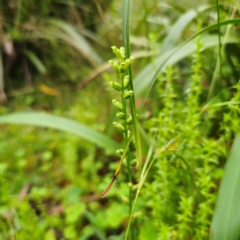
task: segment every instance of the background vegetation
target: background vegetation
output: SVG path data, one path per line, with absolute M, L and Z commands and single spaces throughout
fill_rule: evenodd
M 106 198 L 99 197 L 111 180 L 120 160 L 115 150 L 123 146 L 121 134 L 113 127 L 116 112 L 110 100 L 118 95 L 109 85 L 109 81 L 116 81 L 117 77 L 107 60 L 115 59 L 110 46 L 122 47 L 122 13 L 122 2 L 111 0 L 106 1 L 62 0 L 8 0 L 0 2 L 0 121 L 1 125 L 0 148 L 0 239 L 36 240 L 133 239 L 145 240 L 168 239 L 230 239 L 239 239 L 239 217 L 235 214 L 238 210 L 238 180 L 239 138 L 236 134 L 240 131 L 239 34 L 239 7 L 237 1 L 145 1 L 132 1 L 130 28 L 131 55 L 135 57 L 133 64 L 134 92 L 137 109 L 142 104 L 142 110 L 138 115 L 142 146 L 143 168 L 133 168 L 133 192 L 136 197 L 132 219 L 132 234 L 125 235 L 129 223 L 128 172 L 125 164 Z M 219 183 L 224 175 L 218 200 Z M 229 163 L 224 171 L 225 163 L 229 157 Z M 149 94 L 148 89 L 156 78 Z

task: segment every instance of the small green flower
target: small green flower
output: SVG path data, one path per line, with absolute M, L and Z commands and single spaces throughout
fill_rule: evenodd
M 122 59 L 122 55 L 120 51 L 116 46 L 112 46 L 111 49 L 112 47 L 113 52 L 120 61 Z
M 113 99 L 112 102 L 115 107 L 120 111 L 124 110 L 123 109 L 123 106 L 121 102 L 120 102 L 115 99 Z
M 115 126 L 118 130 L 119 131 L 122 133 L 126 132 L 125 131 L 125 129 L 123 125 L 117 122 L 113 122 L 114 128 Z
M 131 125 L 132 123 L 132 116 L 130 116 L 126 121 L 127 125 Z
M 128 90 L 130 91 L 124 91 L 123 96 L 126 100 L 127 99 L 131 96 L 133 96 L 133 94 L 134 94 L 132 90 Z
M 117 148 L 116 153 L 122 155 L 124 153 L 124 149 L 118 149 Z
M 125 48 L 124 47 L 120 47 L 119 51 L 120 49 L 121 58 L 124 59 L 125 59 Z
M 133 159 L 130 164 L 132 165 L 130 166 L 136 166 L 137 164 L 137 159 Z
M 131 57 L 127 59 L 124 61 L 125 67 L 126 68 L 133 63 L 134 57 L 131 56 Z
M 113 60 L 109 60 L 109 63 L 116 72 L 119 73 L 119 65 L 115 62 Z
M 121 91 L 122 89 L 122 88 L 121 84 L 120 84 L 116 82 L 111 81 L 109 84 L 111 87 L 118 91 Z
M 125 63 L 123 62 L 122 62 L 119 67 L 119 69 L 120 73 L 124 73 L 126 69 Z
M 129 85 L 130 79 L 129 80 L 129 75 L 127 75 L 123 78 L 125 79 L 123 81 L 124 89 L 127 89 Z
M 115 115 L 120 119 L 126 119 L 126 115 L 122 112 L 119 112 Z

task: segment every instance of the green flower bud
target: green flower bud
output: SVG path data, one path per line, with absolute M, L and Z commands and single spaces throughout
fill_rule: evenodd
M 127 91 L 124 91 L 123 96 L 126 100 L 127 99 L 131 96 L 133 96 L 133 91 L 131 90 Z
M 117 72 L 119 72 L 119 65 L 115 62 L 113 60 L 109 60 L 109 62 L 113 69 Z
M 135 142 L 133 139 L 130 143 L 130 147 L 133 151 L 134 150 L 136 149 Z
M 138 211 L 140 212 L 135 212 L 132 216 L 133 219 L 136 219 L 140 217 L 141 215 L 142 217 L 142 212 Z
M 134 57 L 131 56 L 131 57 L 127 59 L 124 61 L 125 67 L 126 68 L 133 63 Z
M 122 155 L 124 153 L 124 149 L 120 149 L 116 150 L 116 153 Z
M 129 204 L 129 199 L 126 197 L 122 195 L 121 197 L 123 202 L 127 204 Z
M 122 89 L 122 88 L 121 84 L 120 84 L 116 82 L 112 82 L 112 80 L 109 84 L 111 87 L 118 91 L 121 91 Z
M 115 99 L 113 99 L 112 102 L 115 107 L 119 110 L 122 111 L 123 110 L 123 106 L 121 102 L 120 102 Z
M 124 73 L 126 69 L 125 64 L 123 61 L 120 65 L 119 69 L 120 73 Z
M 119 51 L 120 49 L 121 58 L 124 59 L 125 59 L 125 48 L 124 47 L 120 47 Z
M 114 127 L 116 127 L 117 128 L 119 132 L 124 133 L 125 131 L 125 129 L 123 125 L 119 123 L 115 122 L 113 122 Z
M 126 115 L 122 112 L 119 112 L 115 115 L 120 119 L 126 119 Z
M 116 46 L 112 46 L 111 49 L 112 47 L 113 52 L 116 56 L 117 58 L 121 60 L 122 58 L 120 51 Z
M 126 59 L 124 62 L 125 66 L 126 69 L 131 63 L 130 59 Z
M 132 116 L 130 116 L 126 121 L 127 125 L 131 125 L 132 123 Z
M 133 166 L 133 167 L 137 165 L 137 159 L 135 159 L 131 161 L 130 165 Z
M 136 184 L 132 186 L 132 191 L 136 191 L 137 190 L 139 185 L 137 184 Z
M 129 85 L 130 79 L 129 80 L 129 75 L 127 75 L 123 78 L 125 79 L 123 81 L 124 89 L 127 89 Z

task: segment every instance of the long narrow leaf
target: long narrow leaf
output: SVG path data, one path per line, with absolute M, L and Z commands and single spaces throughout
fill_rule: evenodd
M 196 9 L 191 9 L 186 12 L 187 13 L 182 14 L 176 22 L 170 28 L 167 35 L 164 40 L 161 49 L 160 54 L 167 51 L 173 47 L 178 43 L 178 41 L 182 35 L 183 31 L 184 31 L 188 24 L 190 24 L 193 20 L 195 18 L 202 12 L 208 9 L 209 7 L 208 5 L 205 5 L 201 6 Z
M 223 178 L 221 182 L 220 187 L 218 198 L 212 222 L 210 233 L 210 240 L 238 240 L 240 236 L 240 213 L 239 209 L 240 201 L 240 143 L 240 133 L 236 138 L 234 142 L 228 159 L 226 165 Z
M 163 66 L 162 70 L 167 66 L 172 65 L 178 62 L 188 56 L 194 53 L 196 49 L 196 45 L 194 43 L 187 41 L 185 45 L 174 47 L 165 52 L 161 55 L 157 57 L 155 61 L 155 65 L 159 66 Z M 148 77 L 152 75 L 153 75 L 152 70 L 153 69 L 152 64 L 148 64 L 136 77 L 134 83 L 135 94 L 138 95 L 151 83 L 151 78 Z M 217 34 L 212 36 L 203 36 L 201 39 L 203 46 L 204 50 L 205 49 L 219 45 L 218 44 L 218 38 Z M 236 38 L 234 37 L 230 37 L 227 39 L 227 43 L 237 43 L 240 41 Z M 170 56 L 172 56 L 167 62 L 166 60 Z
M 45 113 L 29 112 L 24 112 L 22 113 L 16 113 L 5 115 L 0 116 L 0 124 L 24 124 L 36 126 L 46 127 L 60 130 L 74 134 L 91 142 L 94 143 L 100 147 L 106 149 L 110 153 L 114 153 L 120 146 L 115 142 L 106 136 L 84 125 L 72 120 L 66 118 L 53 115 Z
M 161 63 L 157 70 L 155 72 L 152 78 L 150 78 L 147 76 L 146 75 L 145 79 L 140 79 L 141 82 L 148 81 L 148 85 L 149 85 L 148 89 L 145 95 L 140 107 L 139 108 L 139 113 L 140 113 L 145 102 L 155 82 L 157 77 L 171 57 L 184 47 L 190 42 L 198 36 L 204 33 L 217 27 L 218 25 L 219 24 L 214 24 L 200 31 L 194 35 L 186 41 L 179 47 L 177 48 L 168 55 Z M 240 22 L 240 18 L 236 19 L 228 20 L 218 23 L 222 26 L 222 25 L 235 24 L 239 24 Z
M 57 29 L 52 29 L 52 30 L 51 34 L 67 43 L 71 45 L 84 55 L 83 56 L 94 66 L 96 66 L 99 64 L 103 62 L 103 61 L 99 54 L 95 51 L 84 37 L 78 32 L 76 30 L 73 26 L 63 21 L 57 20 L 51 20 L 50 23 L 59 28 Z

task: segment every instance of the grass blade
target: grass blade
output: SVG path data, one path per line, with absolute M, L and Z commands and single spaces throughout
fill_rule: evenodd
M 168 32 L 167 36 L 165 38 L 162 47 L 161 45 L 161 50 L 160 54 L 167 51 L 173 47 L 176 46 L 179 40 L 187 26 L 202 12 L 210 8 L 208 5 L 203 5 L 205 6 L 201 6 L 196 9 L 191 9 L 186 12 L 187 13 L 182 14 L 170 29 Z
M 239 210 L 240 196 L 240 161 L 240 149 L 239 151 L 240 143 L 240 133 L 236 138 L 234 142 L 227 161 L 223 177 L 221 182 L 220 187 L 219 193 L 213 218 L 210 233 L 210 240 L 238 240 L 240 236 L 240 214 Z
M 139 113 L 140 113 L 145 102 L 155 82 L 157 77 L 162 70 L 166 65 L 172 56 L 174 56 L 178 51 L 184 47 L 190 42 L 198 36 L 202 34 L 219 26 L 218 23 L 207 27 L 194 35 L 182 44 L 182 45 L 175 49 L 162 61 L 161 62 L 158 68 L 155 72 L 152 78 L 150 78 L 147 76 L 144 78 L 139 79 L 138 77 L 138 83 L 142 83 L 145 82 L 144 85 L 149 85 L 147 92 L 145 95 L 141 105 L 139 109 Z M 236 18 L 238 19 L 233 19 L 224 21 L 219 23 L 220 25 L 221 26 L 231 24 L 235 25 L 240 23 L 240 18 Z M 134 81 L 136 87 L 136 82 L 137 80 Z M 142 85 L 140 90 L 143 90 Z M 136 92 L 137 95 L 139 90 L 134 92 Z
M 162 69 L 163 69 L 167 66 L 172 65 L 180 61 L 186 57 L 189 56 L 194 53 L 196 49 L 196 45 L 191 42 L 187 41 L 185 45 L 174 47 L 165 52 L 161 55 L 156 58 L 155 63 L 158 67 L 159 66 L 163 65 Z M 136 96 L 140 95 L 143 90 L 151 83 L 151 78 L 148 77 L 152 75 L 152 64 L 148 64 L 136 77 L 134 83 L 135 94 Z M 212 36 L 203 36 L 201 39 L 203 46 L 204 50 L 205 49 L 219 45 L 218 44 L 218 38 L 217 34 Z M 233 37 L 229 37 L 226 41 L 226 43 L 238 43 L 239 41 L 237 38 Z M 167 62 L 166 60 L 170 55 L 171 57 Z
M 57 20 L 50 20 L 50 23 L 59 28 L 57 29 L 52 29 L 52 33 L 51 34 L 69 44 L 78 50 L 93 66 L 97 66 L 103 62 L 102 58 L 99 55 L 90 45 L 80 33 L 76 31 L 76 29 L 71 25 L 63 21 Z
M 46 113 L 28 112 L 24 112 L 20 113 L 16 113 L 5 115 L 0 116 L 0 124 L 24 124 L 36 126 L 52 128 L 74 134 L 91 142 L 102 148 L 106 149 L 108 153 L 114 153 L 120 146 L 115 142 L 106 136 L 88 127 L 70 119 L 65 118 Z
M 125 147 L 124 153 L 122 154 L 121 159 L 116 170 L 112 179 L 104 191 L 100 196 L 102 198 L 103 198 L 107 195 L 111 188 L 118 175 L 121 170 L 122 166 L 122 164 L 127 154 L 129 148 L 131 137 L 133 132 L 131 132 L 127 143 Z
M 39 72 L 39 73 L 44 75 L 45 73 L 46 75 L 47 70 L 44 64 L 43 63 L 38 57 L 35 53 L 29 50 L 24 51 L 25 54 L 32 63 L 36 68 Z

